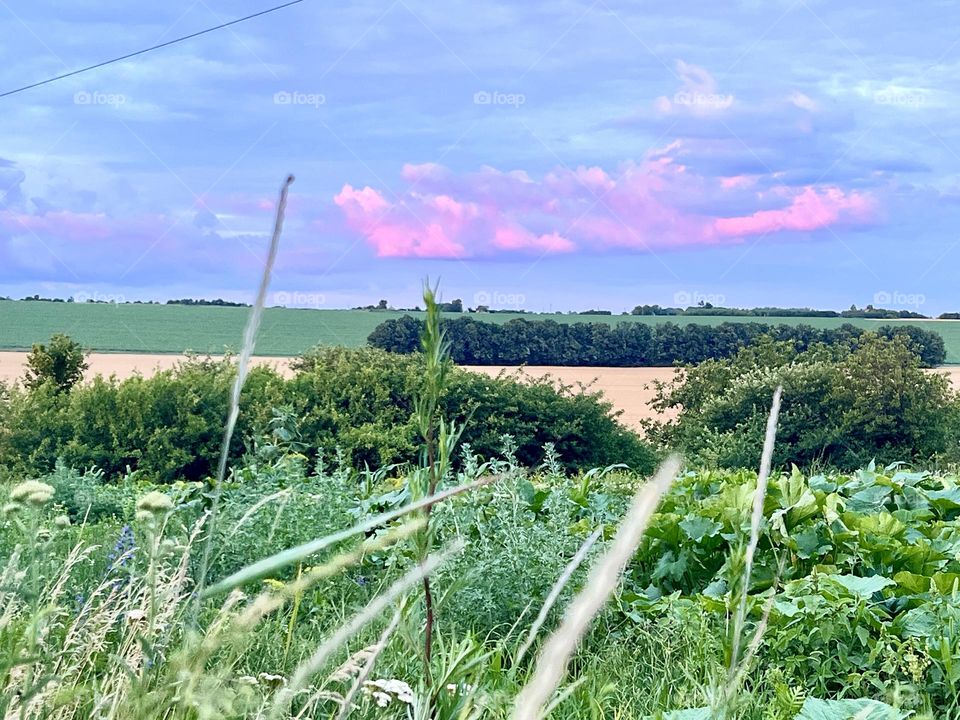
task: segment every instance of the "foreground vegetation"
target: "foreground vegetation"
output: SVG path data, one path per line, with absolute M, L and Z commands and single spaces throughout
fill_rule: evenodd
M 717 706 L 724 697 L 731 657 L 740 656 L 743 682 L 724 713 L 745 718 L 817 717 L 852 718 L 859 705 L 829 705 L 830 713 L 815 716 L 816 700 L 871 699 L 945 718 L 959 710 L 960 487 L 957 478 L 893 468 L 842 475 L 779 474 L 770 480 L 750 583 L 743 584 L 744 550 L 750 541 L 756 472 L 687 472 L 667 492 L 613 598 L 578 651 L 553 717 L 637 718 L 675 709 Z M 250 717 L 264 715 L 307 658 L 365 605 L 417 566 L 417 552 L 402 519 L 385 524 L 364 542 L 344 540 L 243 585 L 246 595 L 214 596 L 199 605 L 200 636 L 193 629 L 193 592 L 206 516 L 204 485 L 153 486 L 131 479 L 107 485 L 100 474 L 62 469 L 42 479 L 52 491 L 6 505 L 1 540 L 6 564 L 0 644 L 8 655 L 2 698 L 9 717 L 31 699 L 25 717 L 157 717 Z M 347 689 L 375 650 L 378 660 L 354 700 L 357 717 L 422 717 L 430 696 L 438 717 L 509 717 L 514 697 L 531 673 L 534 652 L 519 655 L 534 617 L 579 546 L 598 537 L 589 557 L 602 554 L 641 477 L 615 470 L 567 475 L 549 461 L 533 472 L 513 463 L 508 454 L 486 464 L 473 457 L 444 486 L 487 478 L 493 482 L 435 507 L 432 519 L 437 546 L 467 543 L 434 574 L 437 626 L 430 687 L 421 668 L 423 607 L 414 595 L 377 617 L 318 665 L 284 717 L 335 717 Z M 248 459 L 223 488 L 210 579 L 215 582 L 273 553 L 362 523 L 411 501 L 409 482 L 322 463 L 313 470 L 291 446 L 279 444 Z M 559 609 L 585 581 L 580 568 L 562 591 Z M 745 622 L 735 622 L 745 590 Z M 546 633 L 557 624 L 556 609 L 548 614 Z M 755 648 L 745 646 L 761 630 Z
M 0 711 L 8 718 L 397 718 L 634 718 L 787 720 L 960 717 L 960 477 L 950 472 L 928 473 L 894 463 L 879 471 L 872 461 L 856 472 L 783 470 L 792 461 L 843 466 L 875 454 L 946 463 L 956 451 L 957 400 L 941 377 L 925 373 L 909 341 L 865 335 L 850 345 L 798 347 L 763 337 L 731 358 L 687 368 L 661 389 L 658 404 L 679 409 L 677 420 L 649 427 L 654 446 L 621 428 L 598 397 L 462 373 L 453 367 L 432 292 L 419 354 L 401 357 L 373 349 L 318 349 L 302 357 L 291 380 L 226 361 L 192 360 L 155 378 L 79 383 L 84 353 L 64 337 L 34 349 L 26 382 L 0 393 L 0 461 L 9 480 L 0 495 Z M 690 470 L 670 456 L 647 481 L 657 455 L 671 447 L 687 451 Z

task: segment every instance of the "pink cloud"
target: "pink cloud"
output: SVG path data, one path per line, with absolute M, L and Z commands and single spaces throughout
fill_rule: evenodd
M 520 250 L 535 249 L 550 253 L 563 253 L 572 252 L 576 247 L 571 241 L 555 232 L 538 236 L 522 228 L 516 227 L 501 227 L 496 230 L 493 243 L 496 247 L 506 250 Z
M 389 205 L 380 193 L 369 187 L 358 190 L 347 184 L 334 199 L 336 204 L 350 212 L 350 208 L 356 207 L 364 214 L 372 214 L 384 211 Z
M 389 203 L 379 192 L 369 187 L 358 190 L 346 184 L 334 201 L 345 213 L 350 225 L 364 234 L 381 257 L 429 257 L 450 258 L 463 256 L 465 249 L 455 238 L 474 211 L 472 207 L 466 206 L 447 196 L 432 197 L 420 202 L 418 210 Z
M 112 230 L 112 222 L 108 216 L 102 213 L 76 213 L 68 211 L 59 211 L 38 215 L 15 212 L 10 210 L 0 210 L 0 229 L 10 234 L 33 233 L 40 235 L 53 235 L 84 240 L 101 240 L 110 237 Z
M 738 175 L 719 178 L 722 189 L 734 189 L 750 187 L 756 184 L 757 178 L 752 176 L 742 175 Z
M 408 164 L 404 165 L 401 172 L 401 176 L 405 181 L 413 183 L 419 182 L 425 180 L 437 180 L 445 177 L 448 173 L 446 168 L 436 163 L 425 163 L 421 164 Z
M 845 193 L 837 187 L 829 187 L 819 191 L 812 187 L 807 187 L 794 196 L 786 208 L 758 211 L 748 216 L 724 218 L 718 218 L 713 225 L 719 235 L 737 237 L 785 231 L 813 231 L 833 225 L 843 220 L 862 222 L 869 220 L 876 206 L 870 197 L 856 191 Z
M 653 152 L 645 160 L 626 162 L 612 172 L 599 167 L 555 168 L 538 181 L 522 170 L 502 171 L 489 167 L 460 176 L 439 165 L 405 165 L 401 176 L 411 185 L 392 199 L 372 187 L 355 188 L 347 183 L 334 198 L 350 229 L 362 236 L 380 257 L 461 258 L 518 255 L 568 254 L 573 252 L 644 251 L 736 243 L 744 236 L 775 232 L 810 232 L 841 223 L 865 223 L 873 217 L 875 203 L 868 194 L 831 187 L 789 187 L 778 184 L 759 193 L 757 187 L 762 178 L 754 176 L 707 177 L 692 172 L 671 153 L 680 147 L 672 146 Z M 728 217 L 723 208 L 752 206 L 757 209 L 747 214 Z

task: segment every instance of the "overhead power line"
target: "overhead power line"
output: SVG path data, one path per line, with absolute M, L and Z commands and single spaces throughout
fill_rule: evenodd
M 306 0 L 291 0 L 291 1 L 224 23 L 206 29 L 105 61 L 8 91 L 0 93 L 0 98 L 5 97 L 90 71 L 179 43 L 234 25 L 304 2 Z

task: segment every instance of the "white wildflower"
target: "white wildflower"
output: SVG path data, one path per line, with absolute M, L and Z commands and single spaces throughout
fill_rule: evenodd
M 264 684 L 274 688 L 285 686 L 287 682 L 286 678 L 280 675 L 263 672 L 258 674 L 258 679 Z
M 413 705 L 415 701 L 414 693 L 409 684 L 404 681 L 397 679 L 377 679 L 366 683 L 367 686 L 375 688 L 380 691 L 387 693 L 393 696 L 398 700 L 409 705 Z

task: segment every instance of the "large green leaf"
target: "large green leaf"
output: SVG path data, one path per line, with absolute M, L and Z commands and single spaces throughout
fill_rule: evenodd
M 818 526 L 811 526 L 792 536 L 793 545 L 798 557 L 802 559 L 808 559 L 812 557 L 819 557 L 832 549 L 831 543 L 821 536 L 820 529 Z
M 894 622 L 894 628 L 898 630 L 900 635 L 905 638 L 912 637 L 934 638 L 937 634 L 939 623 L 934 613 L 925 606 L 921 606 L 907 611 L 898 617 Z
M 855 512 L 866 513 L 878 512 L 882 510 L 886 501 L 892 493 L 891 488 L 878 485 L 873 485 L 857 492 L 846 501 L 847 509 Z
M 912 487 L 930 475 L 927 471 L 913 472 L 900 470 L 893 475 L 891 479 L 894 483 L 907 487 Z
M 808 697 L 805 702 L 795 720 L 902 720 L 910 715 L 884 703 L 869 699 L 824 700 Z
M 906 528 L 904 524 L 891 514 L 886 512 L 880 512 L 875 515 L 868 515 L 858 517 L 854 526 L 861 531 L 872 534 L 890 537 L 895 537 L 900 535 L 905 532 Z
M 906 571 L 902 571 L 895 574 L 893 578 L 897 585 L 908 593 L 913 594 L 920 594 L 929 590 L 930 585 L 930 581 L 927 576 Z
M 862 577 L 851 575 L 844 575 L 834 574 L 828 576 L 829 579 L 839 584 L 853 594 L 861 597 L 869 598 L 886 587 L 897 584 L 893 579 L 878 575 L 867 577 Z
M 678 524 L 681 528 L 690 539 L 697 543 L 701 542 L 704 537 L 714 537 L 722 529 L 722 525 L 715 521 L 693 514 L 689 514 Z
M 926 491 L 926 497 L 932 505 L 942 512 L 960 508 L 960 488 L 955 487 L 942 490 Z
M 831 480 L 829 480 L 823 475 L 816 475 L 809 478 L 808 483 L 811 490 L 818 491 L 825 493 L 833 493 L 837 488 L 837 483 Z
M 670 711 L 658 715 L 652 716 L 655 720 L 711 720 L 713 716 L 709 707 L 698 708 Z M 648 716 L 647 720 L 651 720 Z

